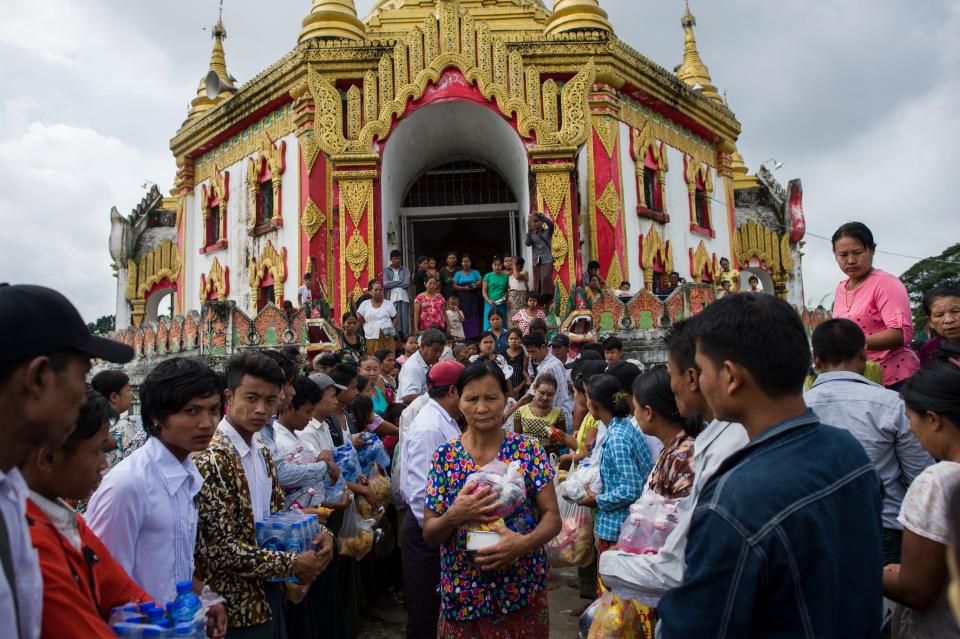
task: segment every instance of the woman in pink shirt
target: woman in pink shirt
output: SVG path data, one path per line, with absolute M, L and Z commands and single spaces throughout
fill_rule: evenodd
M 873 267 L 873 259 L 876 246 L 871 231 L 861 222 L 851 222 L 841 226 L 832 237 L 833 250 L 838 264 L 847 277 L 837 286 L 832 317 L 849 319 L 860 326 L 867 338 L 868 357 L 882 367 L 884 385 L 897 391 L 902 383 L 920 368 L 919 358 L 908 345 L 914 334 L 910 304 L 905 285 L 895 276 Z

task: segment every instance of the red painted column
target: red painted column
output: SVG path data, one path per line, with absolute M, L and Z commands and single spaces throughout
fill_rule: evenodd
M 625 223 L 623 207 L 623 187 L 620 138 L 620 122 L 615 116 L 619 108 L 619 99 L 611 87 L 598 83 L 590 97 L 592 117 L 592 131 L 588 144 L 588 183 L 587 188 L 591 259 L 600 262 L 600 273 L 609 288 L 617 288 L 628 274 Z

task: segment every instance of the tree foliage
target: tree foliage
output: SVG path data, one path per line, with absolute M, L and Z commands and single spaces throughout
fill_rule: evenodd
M 913 319 L 916 332 L 920 333 L 925 328 L 926 320 L 922 306 L 923 295 L 928 291 L 939 286 L 951 285 L 960 287 L 960 242 L 949 247 L 939 255 L 926 258 L 918 262 L 902 274 L 900 278 L 906 286 L 911 302 L 913 310 Z
M 94 322 L 88 323 L 88 329 L 93 333 L 102 335 L 115 330 L 115 315 L 109 315 L 107 316 L 103 316 L 99 318 Z

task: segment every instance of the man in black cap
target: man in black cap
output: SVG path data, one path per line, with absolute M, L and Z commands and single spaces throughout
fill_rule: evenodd
M 85 379 L 94 357 L 122 364 L 133 358 L 133 350 L 128 346 L 91 334 L 75 307 L 60 293 L 42 286 L 0 284 L 0 415 L 4 416 L 0 428 L 0 562 L 4 571 L 0 581 L 0 637 L 37 639 L 41 628 L 42 581 L 36 555 L 32 548 L 25 518 L 28 489 L 17 467 L 35 447 L 59 448 L 73 429 L 86 398 Z

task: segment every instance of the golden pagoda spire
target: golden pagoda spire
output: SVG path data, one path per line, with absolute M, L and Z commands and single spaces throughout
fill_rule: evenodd
M 683 61 L 676 71 L 679 78 L 696 90 L 702 95 L 720 103 L 724 102 L 712 82 L 708 69 L 700 57 L 698 50 L 693 28 L 696 24 L 696 20 L 689 8 L 689 2 L 687 2 L 685 12 L 681 22 L 685 34 L 684 39 L 684 50 Z
M 364 24 L 358 19 L 354 0 L 313 0 L 310 14 L 303 20 L 298 42 L 302 43 L 309 39 L 315 38 L 328 39 L 364 40 L 366 35 Z
M 188 116 L 188 120 L 194 119 L 218 105 L 236 93 L 235 79 L 228 73 L 223 41 L 228 36 L 222 21 L 222 4 L 221 6 L 221 14 L 212 30 L 212 36 L 214 43 L 207 74 L 200 81 L 196 97 L 192 101 Z M 219 82 L 216 91 L 212 94 L 208 90 L 208 78 L 212 79 L 210 74 L 215 74 Z
M 548 23 L 545 29 L 547 35 L 554 35 L 565 32 L 584 30 L 599 30 L 611 33 L 613 29 L 608 20 L 607 14 L 599 5 L 599 0 L 556 0 Z

